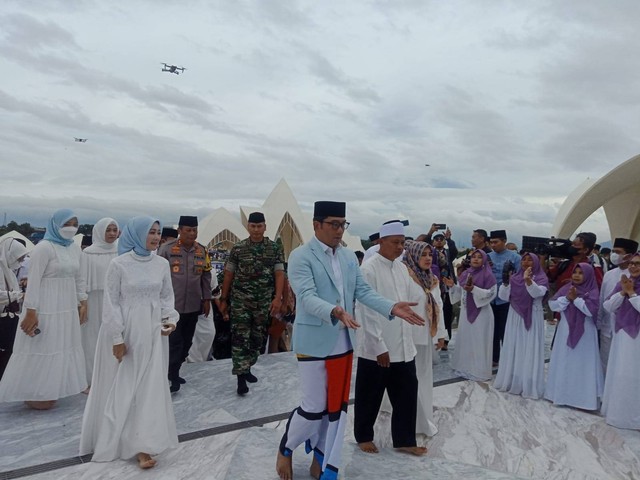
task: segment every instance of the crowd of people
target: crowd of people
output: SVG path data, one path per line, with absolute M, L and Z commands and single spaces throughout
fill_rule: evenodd
M 551 252 L 514 249 L 504 230 L 473 230 L 471 250 L 461 257 L 448 229 L 436 224 L 415 239 L 404 236 L 408 221 L 390 220 L 370 237 L 374 245 L 358 256 L 341 245 L 347 225 L 345 203 L 324 201 L 315 203 L 313 220 L 314 238 L 290 253 L 288 266 L 280 244 L 266 237 L 265 215 L 257 211 L 248 216 L 248 238 L 236 244 L 227 256 L 220 280 L 213 272 L 207 248 L 196 241 L 198 217 L 180 216 L 177 230 L 163 227 L 156 218 L 134 217 L 122 228 L 112 217 L 99 220 L 93 228 L 93 245 L 83 249 L 74 243 L 79 218 L 66 208 L 52 214 L 44 238 L 30 253 L 17 239 L 0 242 L 0 402 L 24 401 L 28 407 L 47 411 L 61 398 L 82 393 L 88 394 L 82 425 L 80 453 L 93 453 L 93 461 L 136 458 L 141 469 L 154 467 L 156 455 L 178 444 L 171 396 L 188 382 L 179 372 L 187 358 L 210 359 L 215 349 L 212 311 L 226 327 L 237 395 L 244 396 L 258 379 L 251 370 L 261 353 L 277 351 L 288 321 L 295 319 L 292 349 L 297 357 L 301 403 L 291 414 L 277 452 L 276 471 L 282 480 L 292 479 L 292 453 L 302 442 L 313 455 L 310 475 L 324 480 L 337 478 L 340 466 L 354 353 L 357 358 L 353 433 L 362 452 L 377 453 L 383 439 L 373 437 L 388 434 L 394 448 L 415 455 L 427 454 L 426 441 L 439 431 L 433 420 L 433 363 L 440 351 L 454 346 L 451 365 L 456 374 L 468 380 L 488 382 L 498 368 L 493 384 L 497 390 L 585 410 L 601 411 L 607 423 L 619 428 L 640 429 L 640 379 L 634 367 L 640 359 L 637 337 L 640 330 L 640 257 L 636 240 L 616 238 L 606 260 L 594 255 L 596 236 L 588 232 L 578 233 L 560 259 Z M 548 373 L 545 381 L 545 321 L 554 322 L 547 312 L 554 311 L 557 321 Z M 383 416 L 386 411 L 391 423 L 388 429 L 374 428 Z M 453 343 L 454 305 L 460 303 L 456 334 Z

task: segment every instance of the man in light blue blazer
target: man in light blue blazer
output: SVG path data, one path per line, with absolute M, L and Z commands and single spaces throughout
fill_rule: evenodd
M 293 479 L 292 460 L 293 450 L 304 442 L 307 453 L 314 452 L 310 473 L 314 478 L 325 480 L 337 480 L 345 429 L 353 358 L 354 330 L 360 326 L 353 317 L 355 299 L 395 322 L 395 315 L 414 325 L 424 325 L 424 320 L 410 308 L 415 303 L 403 302 L 395 303 L 382 297 L 369 286 L 362 277 L 355 254 L 341 245 L 342 236 L 349 224 L 346 220 L 346 204 L 342 202 L 321 201 L 315 203 L 313 222 L 315 237 L 292 252 L 289 258 L 288 277 L 296 298 L 296 316 L 293 337 L 293 350 L 297 353 L 302 404 L 291 413 L 277 456 L 276 470 L 282 480 Z

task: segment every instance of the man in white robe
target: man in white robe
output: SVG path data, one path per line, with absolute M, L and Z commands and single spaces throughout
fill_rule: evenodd
M 622 238 L 615 238 L 610 259 L 612 264 L 618 267 L 613 268 L 605 273 L 600 290 L 600 303 L 597 322 L 597 327 L 599 331 L 600 347 L 600 354 L 604 372 L 606 373 L 612 338 L 612 322 L 614 315 L 607 311 L 603 306 L 604 302 L 611 294 L 620 280 L 623 274 L 629 276 L 628 267 L 628 263 L 631 258 L 631 254 L 635 253 L 638 249 L 639 243 L 633 240 Z
M 403 322 L 390 322 L 382 315 L 359 302 L 356 306 L 356 317 L 364 327 L 358 333 L 358 364 L 355 393 L 354 433 L 360 449 L 368 453 L 377 453 L 378 449 L 373 441 L 375 423 L 385 390 L 387 391 L 393 408 L 391 424 L 393 447 L 417 455 L 423 455 L 428 450 L 424 447 L 418 447 L 416 441 L 416 424 L 418 383 L 415 364 L 416 349 L 413 342 L 411 326 Z M 411 288 L 413 282 L 406 267 L 401 261 L 405 238 L 402 221 L 383 224 L 380 230 L 380 248 L 377 254 L 361 266 L 362 274 L 369 285 L 381 295 L 395 301 L 405 297 L 416 302 L 415 289 Z

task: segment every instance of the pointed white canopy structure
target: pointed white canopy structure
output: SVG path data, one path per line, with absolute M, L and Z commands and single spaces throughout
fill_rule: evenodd
M 298 246 L 307 242 L 314 236 L 312 221 L 312 213 L 306 213 L 302 211 L 291 189 L 283 177 L 267 198 L 261 207 L 240 206 L 240 222 L 229 211 L 223 208 L 219 208 L 200 222 L 198 239 L 200 243 L 210 246 L 223 243 L 225 248 L 229 248 L 239 240 L 248 237 L 247 224 L 249 215 L 256 211 L 264 213 L 267 229 L 265 235 L 274 240 L 281 239 L 286 259 L 292 250 Z M 346 231 L 342 240 L 345 245 L 354 250 L 364 250 L 360 238 L 356 236 L 351 236 Z
M 567 238 L 592 214 L 599 208 L 603 207 L 609 227 L 611 238 L 622 237 L 636 240 L 640 240 L 640 155 L 636 155 L 615 168 L 598 180 L 587 179 L 569 195 L 559 210 L 553 225 L 552 235 L 559 238 Z

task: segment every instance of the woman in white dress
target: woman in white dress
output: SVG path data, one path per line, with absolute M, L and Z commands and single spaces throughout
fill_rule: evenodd
M 107 268 L 111 260 L 117 256 L 117 239 L 119 232 L 118 222 L 111 218 L 103 218 L 94 225 L 92 233 L 93 244 L 82 251 L 80 266 L 83 290 L 88 295 L 87 306 L 87 320 L 81 327 L 82 342 L 86 365 L 87 379 L 90 385 L 92 376 L 97 339 L 102 320 L 103 294 Z
M 533 399 L 540 399 L 544 393 L 544 313 L 542 301 L 548 290 L 548 279 L 540 264 L 539 258 L 533 253 L 526 253 L 522 256 L 520 268 L 510 279 L 509 284 L 500 285 L 498 295 L 502 300 L 510 302 L 509 311 L 498 371 L 494 383 L 495 389 Z
M 174 294 L 167 260 L 151 253 L 159 244 L 161 234 L 160 223 L 151 217 L 136 217 L 128 222 L 122 233 L 118 246 L 119 256 L 112 260 L 108 268 L 104 293 L 103 317 L 98 340 L 91 388 L 83 418 L 80 454 L 93 453 L 93 461 L 102 462 L 137 457 L 140 468 L 151 468 L 157 463 L 151 456 L 177 446 L 178 442 L 174 413 L 166 376 L 168 365 L 168 336 L 175 328 L 179 315 L 174 309 Z
M 592 266 L 587 263 L 579 263 L 574 268 L 570 282 L 563 286 L 548 303 L 551 310 L 561 313 L 561 319 L 557 326 L 557 330 L 550 361 L 548 375 L 544 397 L 555 404 L 570 406 L 586 410 L 598 410 L 598 400 L 602 396 L 604 380 L 598 345 L 598 335 L 595 322 L 599 306 L 599 291 Z
M 478 381 L 488 381 L 492 375 L 492 358 L 494 318 L 490 303 L 496 297 L 497 287 L 495 278 L 488 263 L 488 257 L 484 251 L 477 249 L 470 254 L 470 267 L 459 275 L 459 284 L 451 287 L 450 296 L 452 304 L 461 302 L 458 326 L 455 342 L 455 347 L 452 362 L 452 366 L 456 374 L 469 380 Z
M 605 418 L 606 423 L 619 428 L 640 430 L 640 375 L 637 370 L 640 363 L 640 340 L 638 336 L 640 328 L 640 254 L 636 253 L 631 259 L 628 267 L 630 276 L 622 275 L 621 280 L 615 290 L 603 304 L 605 309 L 615 315 L 613 327 L 613 338 L 609 357 L 601 411 Z
M 80 260 L 80 248 L 72 242 L 79 222 L 71 210 L 63 209 L 55 212 L 48 224 L 44 239 L 35 246 L 30 255 L 29 278 L 21 315 L 20 330 L 16 336 L 12 355 L 0 385 L 0 401 L 25 401 L 28 406 L 37 409 L 51 409 L 57 399 L 81 393 L 87 386 L 85 365 L 79 324 L 86 314 L 86 295 L 81 292 L 79 268 Z
M 418 396 L 416 424 L 416 433 L 432 437 L 439 431 L 433 421 L 433 361 L 434 343 L 439 351 L 444 345 L 445 333 L 444 316 L 442 310 L 442 300 L 440 294 L 440 286 L 437 277 L 432 273 L 433 247 L 426 242 L 406 241 L 404 262 L 406 265 L 418 291 L 412 298 L 420 298 L 417 306 L 413 307 L 416 313 L 429 321 L 423 326 L 413 326 L 413 340 L 417 351 L 415 359 L 418 382 Z
M 12 352 L 14 337 L 15 339 L 15 316 L 11 320 L 9 315 L 17 315 L 16 310 L 6 314 L 2 311 L 10 304 L 14 305 L 23 298 L 23 294 L 19 286 L 19 283 L 15 272 L 19 270 L 21 262 L 27 254 L 27 248 L 18 241 L 12 238 L 7 238 L 0 243 L 0 322 L 7 322 L 2 330 L 3 336 L 0 340 L 0 380 L 1 380 Z

